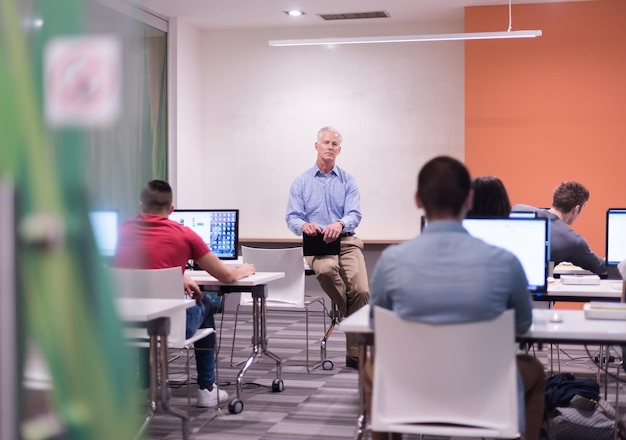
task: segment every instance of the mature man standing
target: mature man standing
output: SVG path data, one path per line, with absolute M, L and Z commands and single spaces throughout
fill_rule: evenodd
M 286 221 L 289 229 L 297 235 L 322 235 L 325 242 L 330 243 L 340 239 L 340 255 L 333 255 L 306 257 L 309 265 L 314 271 L 323 290 L 337 305 L 342 315 L 349 316 L 369 302 L 369 292 L 367 272 L 363 255 L 363 243 L 354 233 L 361 220 L 360 195 L 356 181 L 352 175 L 336 165 L 336 158 L 341 153 L 342 135 L 334 128 L 326 126 L 318 131 L 315 146 L 317 153 L 316 164 L 295 179 L 291 187 L 286 215 Z M 346 367 L 358 368 L 358 346 L 355 335 L 346 335 Z

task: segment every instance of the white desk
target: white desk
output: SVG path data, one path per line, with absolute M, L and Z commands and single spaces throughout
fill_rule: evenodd
M 549 317 L 554 314 L 554 310 L 538 309 L 533 309 L 533 323 L 527 332 L 516 336 L 518 341 L 557 343 L 610 345 L 624 343 L 626 346 L 626 320 L 612 320 L 586 319 L 582 310 L 557 310 L 563 318 L 563 322 L 557 323 L 549 323 Z M 370 324 L 370 305 L 366 305 L 355 313 L 343 319 L 339 326 L 343 332 L 358 333 L 365 335 L 373 335 L 374 331 Z
M 559 279 L 549 283 L 546 295 L 535 295 L 535 300 L 560 301 L 576 301 L 580 302 L 599 301 L 620 301 L 622 290 L 622 280 L 600 280 L 600 284 L 596 285 L 581 285 L 563 284 Z
M 249 287 L 261 285 L 265 285 L 271 281 L 283 278 L 285 276 L 284 272 L 259 272 L 230 284 L 226 284 L 222 283 L 214 277 L 210 275 L 205 271 L 200 271 L 186 270 L 185 274 L 189 275 L 194 281 L 200 285 L 220 287 Z M 234 291 L 240 292 L 243 290 L 239 289 Z
M 268 350 L 267 346 L 268 340 L 267 335 L 266 312 L 267 283 L 285 277 L 284 272 L 259 272 L 230 284 L 224 284 L 204 271 L 185 271 L 198 285 L 217 287 L 220 295 L 236 292 L 251 292 L 253 300 L 252 310 L 253 316 L 253 326 L 252 351 L 249 357 L 244 363 L 237 377 L 236 384 L 237 396 L 227 404 L 230 413 L 237 414 L 243 411 L 242 391 L 244 375 L 257 359 L 265 354 L 276 362 L 276 378 L 272 384 L 272 391 L 281 393 L 284 389 L 284 384 L 281 378 L 282 362 L 278 356 Z
M 118 313 L 123 322 L 147 322 L 159 318 L 171 316 L 174 312 L 195 306 L 195 300 L 185 299 L 157 299 L 135 298 L 116 298 L 115 302 Z
M 549 318 L 555 310 L 533 309 L 533 323 L 528 331 L 515 337 L 519 343 L 555 343 L 607 345 L 617 345 L 626 344 L 626 320 L 606 320 L 586 319 L 582 310 L 559 310 L 558 313 L 564 318 L 561 323 L 549 323 Z M 341 330 L 347 333 L 356 333 L 360 336 L 359 341 L 361 345 L 361 359 L 364 360 L 367 353 L 366 345 L 372 345 L 374 340 L 374 331 L 370 324 L 370 305 L 366 305 L 353 314 L 343 319 L 340 325 Z M 367 416 L 363 400 L 362 403 L 361 412 L 358 417 L 355 439 L 361 439 L 365 431 Z M 597 286 L 564 286 L 568 287 L 599 287 Z M 619 289 L 621 295 L 621 280 Z
M 626 320 L 585 319 L 584 310 L 558 310 L 558 314 L 562 316 L 563 321 L 559 323 L 549 322 L 549 317 L 554 314 L 554 310 L 533 309 L 533 323 L 527 332 L 516 336 L 517 340 L 521 342 L 556 343 L 609 345 L 618 344 L 626 344 Z
M 170 316 L 177 311 L 189 308 L 195 305 L 195 300 L 129 298 L 116 298 L 115 303 L 120 319 L 128 326 L 145 326 L 150 340 L 150 407 L 138 436 L 143 432 L 154 415 L 159 401 L 165 411 L 181 419 L 183 439 L 187 440 L 190 434 L 189 423 L 189 414 L 171 406 L 169 401 L 168 380 L 167 338 L 170 330 Z M 158 382 L 161 382 L 161 394 L 157 395 Z M 160 372 L 156 368 L 160 363 Z

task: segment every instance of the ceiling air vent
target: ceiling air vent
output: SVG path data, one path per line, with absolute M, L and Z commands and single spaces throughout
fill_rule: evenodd
M 384 11 L 376 11 L 372 12 L 345 13 L 337 14 L 318 14 L 322 19 L 327 21 L 342 20 L 364 19 L 379 18 L 389 18 L 389 14 Z

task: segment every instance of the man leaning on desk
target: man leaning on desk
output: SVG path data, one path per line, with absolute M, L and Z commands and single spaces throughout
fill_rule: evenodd
M 335 128 L 326 126 L 318 131 L 315 146 L 317 153 L 316 164 L 295 179 L 291 187 L 287 209 L 286 220 L 289 229 L 297 235 L 323 235 L 324 241 L 330 243 L 340 239 L 340 251 L 338 255 L 307 257 L 307 262 L 314 271 L 323 290 L 337 305 L 342 316 L 349 316 L 368 303 L 369 289 L 366 266 L 362 252 L 363 242 L 353 234 L 361 219 L 360 202 L 360 194 L 355 178 L 334 163 L 341 150 L 342 136 Z M 358 369 L 358 357 L 359 349 L 355 334 L 347 334 L 346 339 L 346 366 Z
M 570 227 L 580 215 L 583 208 L 590 196 L 589 192 L 582 184 L 572 181 L 564 181 L 557 186 L 553 193 L 552 207 L 548 210 L 522 204 L 515 205 L 512 211 L 535 211 L 538 218 L 548 218 L 550 222 L 550 259 L 556 265 L 562 262 L 568 262 L 602 276 L 607 271 L 605 261 L 594 253 L 585 239 Z
M 462 163 L 452 157 L 440 156 L 428 161 L 419 172 L 415 199 L 418 207 L 424 209 L 428 225 L 418 237 L 401 244 L 389 246 L 379 257 L 371 282 L 371 305 L 391 310 L 406 319 L 442 324 L 474 322 L 493 319 L 508 309 L 515 309 L 515 331 L 520 334 L 528 330 L 532 322 L 532 300 L 527 288 L 527 280 L 521 264 L 513 254 L 506 250 L 488 244 L 471 236 L 463 227 L 461 222 L 472 205 L 472 192 L 469 172 Z M 524 399 L 525 427 L 525 440 L 538 440 L 543 417 L 545 376 L 542 364 L 532 356 L 521 355 L 516 358 L 523 388 L 518 391 Z M 370 410 L 375 346 L 371 356 L 365 364 L 362 378 L 366 403 Z M 373 440 L 387 438 L 384 433 L 373 433 Z M 405 344 L 407 350 L 411 349 L 410 342 Z M 454 348 L 449 353 L 454 360 Z M 420 374 L 418 365 L 414 374 Z
M 214 328 L 213 307 L 209 298 L 202 292 L 197 284 L 183 273 L 189 259 L 193 259 L 200 267 L 222 282 L 230 283 L 254 273 L 256 268 L 250 264 L 244 264 L 236 268 L 223 264 L 194 231 L 167 218 L 174 208 L 171 187 L 166 181 L 154 180 L 147 183 L 141 192 L 140 200 L 141 214 L 128 220 L 121 226 L 115 258 L 115 267 L 142 269 L 155 269 L 180 267 L 183 274 L 184 288 L 190 297 L 196 299 L 196 306 L 187 309 L 186 324 L 186 337 L 190 337 L 200 328 Z M 212 334 L 196 342 L 195 347 L 199 349 L 195 353 L 198 382 L 197 407 L 215 407 L 219 401 L 224 403 L 229 395 L 215 385 L 215 335 Z

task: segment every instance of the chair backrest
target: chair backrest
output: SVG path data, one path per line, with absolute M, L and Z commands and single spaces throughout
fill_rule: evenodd
M 242 256 L 244 262 L 253 264 L 258 272 L 285 272 L 285 277 L 279 280 L 273 281 L 268 284 L 268 296 L 267 301 L 268 305 L 275 303 L 289 305 L 295 307 L 304 307 L 305 293 L 305 281 L 304 264 L 302 247 L 275 249 L 257 248 L 242 246 Z M 252 299 L 250 293 L 242 293 L 241 296 L 240 304 L 247 305 L 252 303 Z
M 167 299 L 184 299 L 184 287 L 181 267 L 159 269 L 138 269 L 108 268 L 117 296 L 120 297 Z M 186 310 L 181 310 L 170 316 L 171 328 L 168 338 L 168 345 L 175 347 L 181 347 L 185 340 L 186 332 Z
M 515 438 L 519 431 L 516 352 L 514 333 L 514 312 L 510 309 L 493 320 L 458 324 L 432 324 L 403 319 L 390 310 L 374 307 L 376 357 L 374 361 L 374 371 L 371 423 L 372 430 L 447 435 L 441 431 L 441 425 L 435 427 L 435 431 L 425 429 L 425 425 L 436 424 L 456 425 L 465 428 L 495 430 L 502 437 Z

